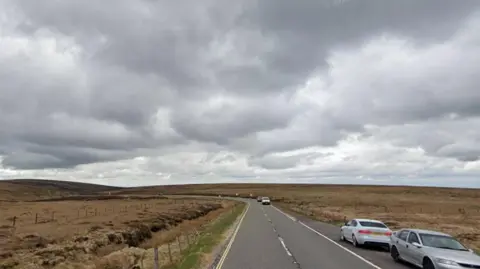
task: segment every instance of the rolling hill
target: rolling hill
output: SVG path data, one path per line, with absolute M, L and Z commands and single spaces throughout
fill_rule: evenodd
M 101 185 L 84 183 L 65 181 L 61 181 L 41 179 L 15 179 L 13 180 L 0 180 L 0 200 L 28 200 L 49 198 L 73 195 L 89 195 L 102 192 L 117 190 L 121 189 L 120 187 L 116 187 Z

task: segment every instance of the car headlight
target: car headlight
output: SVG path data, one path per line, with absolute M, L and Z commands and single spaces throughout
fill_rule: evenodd
M 437 262 L 441 264 L 450 265 L 459 266 L 459 264 L 457 262 L 450 260 L 439 258 L 435 260 L 437 261 Z

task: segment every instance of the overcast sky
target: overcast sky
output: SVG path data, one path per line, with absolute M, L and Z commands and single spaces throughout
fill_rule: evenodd
M 0 0 L 0 178 L 49 178 L 128 186 L 201 182 L 297 182 L 430 185 L 480 187 L 480 0 L 305 0 L 179 1 L 161 0 L 44 1 L 32 0 Z

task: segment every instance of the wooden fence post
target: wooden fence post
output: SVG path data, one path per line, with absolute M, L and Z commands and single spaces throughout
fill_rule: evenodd
M 180 237 L 181 235 L 177 237 L 177 241 L 179 246 L 180 252 L 182 251 L 182 245 L 181 247 Z
M 173 260 L 171 250 L 171 242 L 168 242 L 168 251 L 170 262 L 171 263 L 173 263 Z
M 158 251 L 158 248 L 156 247 L 154 247 L 154 269 L 158 269 L 159 267 Z
M 12 227 L 15 227 L 16 223 L 16 221 L 17 217 L 15 215 L 12 219 Z
M 38 213 L 36 213 L 35 216 L 35 224 L 39 223 L 38 222 Z

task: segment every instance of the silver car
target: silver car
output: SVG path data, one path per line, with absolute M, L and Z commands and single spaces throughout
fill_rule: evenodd
M 391 256 L 395 262 L 402 260 L 423 269 L 449 269 L 472 268 L 480 268 L 480 256 L 476 255 L 471 249 L 468 249 L 452 236 L 447 234 L 434 231 L 415 229 L 403 229 L 392 233 L 390 240 L 390 248 Z

